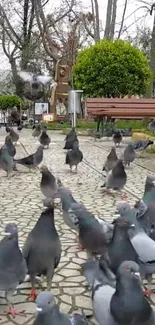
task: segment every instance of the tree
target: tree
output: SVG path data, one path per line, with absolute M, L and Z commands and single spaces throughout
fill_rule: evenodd
M 104 38 L 108 39 L 112 39 L 114 37 L 115 29 L 116 20 L 117 6 L 117 0 L 108 0 L 107 7 L 106 19 L 106 23 L 104 35 Z
M 5 110 L 9 108 L 13 108 L 15 105 L 17 108 L 21 108 L 22 107 L 24 103 L 18 96 L 14 95 L 0 95 L 0 109 Z
M 104 40 L 80 52 L 75 63 L 73 70 L 74 79 L 76 88 L 84 90 L 85 95 L 93 97 L 122 97 L 129 94 L 130 95 L 136 94 L 140 95 L 145 94 L 148 83 L 151 76 L 151 72 L 146 58 L 142 52 L 128 42 L 120 40 Z

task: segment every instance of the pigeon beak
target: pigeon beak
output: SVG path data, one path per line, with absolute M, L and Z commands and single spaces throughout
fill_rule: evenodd
M 135 272 L 134 274 L 138 280 L 139 279 L 141 282 L 141 277 L 139 272 Z
M 130 227 L 133 229 L 135 228 L 135 225 L 133 224 L 132 223 Z
M 37 312 L 42 312 L 42 308 L 38 307 L 36 307 Z

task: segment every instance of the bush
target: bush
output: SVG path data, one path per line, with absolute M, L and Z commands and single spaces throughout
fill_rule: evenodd
M 24 103 L 22 99 L 16 95 L 0 95 L 0 109 L 5 110 L 11 108 L 13 108 L 15 105 L 18 109 L 19 108 L 23 107 Z
M 146 93 L 146 89 L 149 83 L 151 76 L 151 71 L 148 65 L 147 60 L 143 53 L 137 48 L 133 46 L 128 42 L 121 40 L 103 40 L 92 46 L 81 51 L 73 68 L 73 74 L 76 88 L 83 90 L 85 95 L 89 97 L 123 97 L 126 95 L 142 95 Z

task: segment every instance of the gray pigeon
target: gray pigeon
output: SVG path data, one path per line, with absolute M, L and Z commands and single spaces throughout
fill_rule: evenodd
M 118 190 L 121 191 L 125 185 L 127 180 L 127 175 L 124 168 L 122 160 L 119 159 L 116 163 L 112 170 L 109 171 L 106 177 L 105 182 L 101 187 L 105 187 L 108 194 L 110 189 L 114 190 Z M 122 194 L 122 198 L 125 198 L 126 196 L 126 194 Z
M 35 277 L 38 276 L 45 275 L 47 278 L 47 290 L 50 291 L 51 289 L 51 284 L 54 273 L 54 269 L 58 266 L 61 256 L 61 246 L 59 236 L 55 227 L 54 218 L 54 208 L 52 205 L 42 213 L 36 224 L 29 234 L 25 242 L 23 249 L 23 255 L 25 258 L 27 264 L 28 272 L 32 286 L 32 289 L 30 295 L 31 299 L 36 299 L 35 281 Z
M 49 148 L 49 143 L 50 145 L 51 140 L 46 131 L 47 130 L 43 130 L 39 139 L 40 144 L 45 148 L 45 147 Z
M 155 242 L 146 234 L 144 230 L 139 223 L 137 219 L 137 210 L 131 207 L 128 203 L 124 202 L 117 205 L 117 210 L 124 219 L 129 220 L 130 220 L 130 222 L 134 223 L 135 227 L 131 232 L 129 232 L 131 242 L 138 256 L 140 262 L 141 274 L 143 278 L 147 278 L 150 286 L 151 280 L 152 280 L 152 276 L 155 272 Z M 149 295 L 151 294 L 151 291 L 149 287 L 146 291 L 146 294 Z
M 113 237 L 112 238 L 108 246 L 108 256 L 110 263 L 111 270 L 116 274 L 117 271 L 121 263 L 126 260 L 130 260 L 139 263 L 139 259 L 138 255 L 131 242 L 129 236 L 128 231 L 134 227 L 133 223 L 124 219 L 124 218 L 119 217 L 121 218 L 118 218 L 113 221 L 114 225 Z M 104 255 L 103 258 L 104 260 Z
M 100 325 L 118 325 L 122 324 L 135 325 L 143 325 L 141 324 L 153 325 L 152 318 L 154 317 L 152 309 L 143 294 L 140 281 L 139 266 L 135 262 L 125 260 L 120 266 L 117 273 L 116 280 L 116 289 L 115 286 L 115 281 L 114 276 L 111 272 L 107 263 L 102 264 L 102 277 L 98 277 L 98 272 L 94 271 L 93 292 L 92 297 L 93 309 L 95 318 Z
M 72 127 L 72 128 L 68 134 L 66 135 L 65 140 L 65 141 L 70 138 L 74 135 L 76 136 L 76 134 L 75 127 Z
M 24 258 L 19 248 L 18 241 L 18 230 L 17 225 L 13 223 L 10 223 L 6 225 L 5 230 L 5 237 L 1 240 L 0 245 L 0 290 L 5 292 L 6 301 L 7 301 L 9 308 L 9 314 L 11 314 L 14 318 L 15 316 L 16 315 L 22 315 L 22 313 L 16 311 L 13 306 L 13 295 L 17 286 L 23 282 L 25 278 L 27 271 L 26 263 Z
M 34 322 L 33 325 L 83 325 L 87 325 L 87 321 L 85 316 L 79 314 L 69 315 L 61 312 L 56 304 L 56 302 L 53 296 L 52 292 L 50 292 L 44 291 L 39 294 L 36 300 L 37 310 L 38 313 Z
M 29 168 L 30 171 L 31 168 L 35 168 L 42 162 L 43 158 L 43 147 L 40 145 L 37 149 L 35 153 L 23 158 L 14 160 L 15 163 L 23 165 L 25 167 Z
M 110 304 L 110 311 L 113 318 L 118 324 L 141 325 L 153 325 L 155 322 L 155 317 L 154 312 L 152 308 L 147 300 L 144 296 L 142 288 L 140 279 L 139 266 L 135 263 L 131 264 L 131 261 L 128 266 L 123 264 L 119 269 L 116 278 L 116 290 L 111 299 Z
M 64 148 L 65 149 L 69 150 L 73 149 L 73 146 L 75 142 L 78 142 L 77 136 L 75 132 L 74 132 L 69 136 L 68 137 L 66 140 L 66 142 Z
M 5 144 L 7 148 L 8 152 L 11 157 L 14 157 L 16 153 L 16 149 L 11 139 L 10 135 L 6 136 L 5 140 Z
M 148 125 L 148 130 L 151 132 L 155 132 L 155 119 L 152 119 Z
M 40 136 L 41 132 L 41 127 L 39 123 L 37 126 L 36 124 L 36 126 L 32 134 L 32 135 L 34 138 L 38 138 Z
M 14 157 L 16 154 L 16 150 L 15 146 L 12 141 L 10 136 L 8 136 L 10 135 L 6 136 L 5 140 L 5 144 L 7 149 L 10 156 L 14 158 Z M 14 165 L 13 170 L 16 171 L 17 171 L 16 165 L 14 161 Z
M 82 204 L 74 203 L 72 203 L 70 208 L 69 211 L 70 218 L 74 219 L 72 220 L 77 220 L 77 224 L 79 229 L 79 241 L 82 248 L 87 250 L 88 254 L 94 255 L 95 254 L 101 254 L 105 252 L 105 248 L 108 242 L 108 235 L 105 231 L 105 228 L 103 227 L 102 220 L 98 218 L 95 218 L 93 214 L 86 209 Z
M 147 234 L 155 241 L 155 177 L 153 176 L 147 176 L 145 184 L 144 194 L 143 197 L 141 201 L 136 202 L 135 207 L 136 208 L 138 212 L 138 216 L 137 217 L 139 222 Z
M 133 144 L 131 143 L 129 143 L 124 150 L 123 155 L 123 159 L 125 166 L 128 165 L 129 167 L 130 163 L 134 161 L 136 157 L 136 155 Z
M 110 269 L 109 263 L 107 258 L 106 257 L 108 256 L 104 256 L 104 260 L 101 261 L 97 259 L 90 259 L 85 262 L 82 266 L 83 275 L 84 275 L 89 286 L 89 289 L 92 290 L 94 286 L 94 281 L 97 281 L 103 283 L 105 282 L 105 272 L 106 274 L 107 280 L 109 279 L 109 284 L 113 287 L 117 286 L 116 285 L 116 278 L 114 274 Z M 108 280 L 107 282 L 107 284 L 108 284 Z M 106 272 L 105 271 L 106 269 Z
M 51 202 L 53 202 L 53 200 L 57 192 L 57 183 L 56 179 L 52 173 L 51 173 L 47 167 L 48 166 L 42 165 L 40 169 L 42 176 L 40 184 L 40 188 L 43 195 L 47 198 L 51 198 Z
M 83 154 L 82 153 L 79 149 L 78 143 L 76 141 L 73 145 L 73 149 L 68 151 L 66 155 L 66 164 L 68 164 L 70 166 L 71 172 L 74 165 L 75 166 L 75 170 L 77 171 L 77 167 L 80 162 L 82 162 L 83 158 Z
M 67 225 L 69 227 L 72 229 L 76 230 L 78 229 L 78 225 L 76 224 L 77 220 L 75 218 L 75 220 L 71 218 L 69 212 L 68 212 L 70 208 L 72 203 L 77 203 L 73 196 L 72 195 L 71 191 L 67 188 L 65 188 L 62 184 L 58 189 L 58 196 L 60 197 L 62 206 L 63 216 L 64 221 Z
M 109 154 L 108 155 L 105 163 L 102 170 L 103 171 L 110 172 L 108 171 L 112 170 L 116 163 L 118 159 L 118 156 L 117 158 L 115 147 L 112 147 Z
M 10 136 L 13 143 L 17 143 L 19 139 L 19 135 L 12 129 L 10 129 Z
M 120 131 L 115 131 L 115 133 L 113 135 L 113 140 L 116 146 L 118 144 L 119 146 L 122 140 L 122 135 Z
M 5 144 L 0 150 L 0 168 L 1 168 L 6 171 L 8 178 L 10 174 L 13 171 L 14 165 L 13 157 L 10 156 L 8 152 L 7 146 Z

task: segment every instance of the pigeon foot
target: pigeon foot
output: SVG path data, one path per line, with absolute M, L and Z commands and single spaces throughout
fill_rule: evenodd
M 149 299 L 150 297 L 154 292 L 155 291 L 148 288 L 147 287 L 144 291 L 144 296 L 148 297 Z
M 10 307 L 8 313 L 9 314 L 14 318 L 16 317 L 14 316 L 21 316 L 26 317 L 25 310 L 24 310 L 20 312 L 16 311 L 14 308 Z
M 128 199 L 127 198 L 127 194 L 126 193 L 122 193 L 121 195 L 121 199 L 124 200 Z
M 35 288 L 32 288 L 32 289 L 29 295 L 28 300 L 32 299 L 30 300 L 35 301 L 37 296 L 37 292 L 36 292 Z

